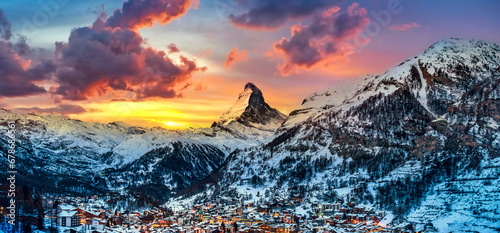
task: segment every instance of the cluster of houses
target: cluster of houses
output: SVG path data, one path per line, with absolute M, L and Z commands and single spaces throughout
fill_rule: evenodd
M 169 226 L 172 227 L 169 232 L 180 232 L 185 233 L 189 232 L 200 233 L 226 232 L 231 233 L 328 233 L 353 232 L 414 232 L 411 224 L 401 224 L 397 226 L 388 227 L 377 224 L 385 217 L 385 211 L 377 212 L 372 208 L 368 208 L 357 206 L 353 203 L 345 205 L 338 203 L 311 203 L 310 206 L 312 211 L 310 216 L 296 213 L 295 208 L 301 204 L 305 204 L 295 200 L 276 199 L 271 203 L 256 205 L 252 203 L 243 204 L 233 203 L 229 203 L 221 204 L 217 201 L 212 202 L 201 205 L 196 205 L 187 210 L 177 212 L 168 218 L 176 223 Z
M 93 233 L 108 232 L 147 232 L 147 229 L 152 228 L 166 227 L 173 223 L 164 221 L 164 215 L 162 210 L 154 207 L 147 211 L 113 211 L 103 200 L 96 197 L 90 200 L 83 201 L 78 198 L 66 198 L 59 199 L 55 215 L 53 221 L 59 230 L 59 232 L 89 232 Z M 93 204 L 94 200 L 99 200 L 100 204 Z
M 239 200 L 226 198 L 195 205 L 181 210 L 169 209 L 165 206 L 158 208 L 151 207 L 146 211 L 139 212 L 110 210 L 106 207 L 80 203 L 60 203 L 57 208 L 57 225 L 61 232 L 139 232 L 212 233 L 329 233 L 352 232 L 414 232 L 410 223 L 389 227 L 378 224 L 385 216 L 385 212 L 378 212 L 371 208 L 359 206 L 353 203 L 344 204 L 340 203 L 306 203 L 296 199 L 281 199 L 277 198 L 270 202 L 257 204 L 241 202 Z

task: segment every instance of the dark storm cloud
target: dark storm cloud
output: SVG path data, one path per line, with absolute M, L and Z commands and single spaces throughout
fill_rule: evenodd
M 291 73 L 296 67 L 301 67 L 308 68 L 316 64 L 321 61 L 328 59 L 336 55 L 343 55 L 340 47 L 344 42 L 353 39 L 359 32 L 363 31 L 364 28 L 369 22 L 365 8 L 360 8 L 358 4 L 354 3 L 345 11 L 341 12 L 340 8 L 334 7 L 314 16 L 310 24 L 306 26 L 296 25 L 292 27 L 292 37 L 289 39 L 284 38 L 274 45 L 276 51 L 283 53 L 286 59 L 285 64 L 280 65 L 279 68 L 282 74 L 287 75 Z
M 19 37 L 15 43 L 10 41 L 12 36 L 10 24 L 0 10 L 0 74 L 0 97 L 13 97 L 34 95 L 48 92 L 39 84 L 50 81 L 55 83 L 48 90 L 55 101 L 60 103 L 62 99 L 73 100 L 86 100 L 89 96 L 104 95 L 116 91 L 123 91 L 127 93 L 134 93 L 134 99 L 140 99 L 156 97 L 169 98 L 179 96 L 174 90 L 175 85 L 185 82 L 195 71 L 204 71 L 205 67 L 198 67 L 194 60 L 189 59 L 179 54 L 176 62 L 164 52 L 150 47 L 139 33 L 138 29 L 152 26 L 155 21 L 163 25 L 184 14 L 198 1 L 194 0 L 128 0 L 108 18 L 103 11 L 91 26 L 74 28 L 70 34 L 68 42 L 56 42 L 55 54 L 57 58 L 50 60 L 33 61 L 22 57 L 33 56 L 33 50 L 28 45 L 25 38 Z M 168 48 L 170 52 L 180 53 L 175 45 L 171 44 Z
M 45 89 L 35 84 L 35 83 L 50 79 L 52 73 L 55 71 L 56 67 L 52 61 L 48 60 L 44 60 L 38 64 L 32 65 L 29 69 L 30 64 L 30 60 L 25 60 L 16 52 L 12 43 L 5 41 L 0 41 L 0 96 L 5 97 L 17 97 L 33 95 L 45 93 Z
M 24 59 L 22 56 L 26 55 L 32 51 L 26 43 L 26 39 L 24 37 L 20 37 L 18 41 L 14 43 L 10 41 L 12 37 L 11 26 L 7 19 L 5 17 L 2 10 L 0 10 L 0 35 L 2 39 L 0 42 L 0 97 L 18 97 L 39 94 L 47 91 L 34 83 L 49 79 L 51 74 L 55 71 L 55 64 L 51 61 L 45 60 L 37 64 L 30 64 L 33 62 L 28 59 Z
M 110 90 L 123 90 L 135 92 L 137 98 L 158 97 L 168 98 L 175 97 L 175 93 L 171 88 L 176 84 L 189 78 L 192 73 L 201 69 L 194 61 L 181 57 L 181 64 L 176 64 L 163 52 L 145 46 L 143 39 L 138 33 L 129 29 L 98 27 L 74 29 L 67 44 L 59 44 L 61 53 L 61 66 L 56 76 L 59 87 L 55 93 L 61 95 L 66 99 L 77 100 L 86 99 L 89 95 L 102 94 Z
M 53 94 L 60 95 L 65 99 L 74 100 L 83 100 L 90 96 L 101 95 L 113 91 L 127 91 L 135 93 L 136 100 L 153 97 L 170 98 L 178 96 L 172 88 L 177 84 L 186 80 L 196 71 L 204 71 L 205 67 L 198 67 L 194 61 L 179 55 L 179 63 L 175 63 L 166 53 L 147 46 L 143 37 L 135 30 L 139 27 L 149 26 L 155 20 L 164 23 L 184 13 L 191 6 L 192 1 L 165 1 L 143 0 L 132 0 L 124 3 L 123 8 L 117 11 L 108 19 L 103 15 L 95 21 L 92 27 L 83 27 L 74 29 L 71 34 L 67 43 L 57 43 L 56 51 L 60 57 L 60 66 L 55 78 L 59 86 Z M 159 9 L 166 9 L 164 12 Z M 141 19 L 136 17 L 146 17 Z
M 236 26 L 253 29 L 274 29 L 283 25 L 287 20 L 303 18 L 310 16 L 320 11 L 330 7 L 335 6 L 342 2 L 341 0 L 289 0 L 285 1 L 267 0 L 247 0 L 242 5 L 248 6 L 248 11 L 238 15 L 231 14 L 229 17 L 232 23 Z

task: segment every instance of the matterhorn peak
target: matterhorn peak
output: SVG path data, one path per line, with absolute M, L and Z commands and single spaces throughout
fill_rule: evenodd
M 262 92 L 255 84 L 249 82 L 244 86 L 244 90 L 240 93 L 238 98 L 235 104 L 226 112 L 222 115 L 219 121 L 219 125 L 227 125 L 233 122 L 237 122 L 241 123 L 245 125 L 250 125 L 250 123 L 265 125 L 269 123 L 277 123 L 281 124 L 284 120 L 286 116 L 277 110 L 269 106 L 265 101 Z
M 249 82 L 245 85 L 244 89 L 246 89 L 244 90 L 249 89 L 256 90 L 260 91 L 261 90 L 257 88 L 253 83 Z

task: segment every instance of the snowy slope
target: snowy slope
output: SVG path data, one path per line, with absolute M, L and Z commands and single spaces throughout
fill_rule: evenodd
M 488 164 L 495 164 L 500 154 L 500 133 L 498 129 L 500 118 L 500 46 L 489 42 L 451 38 L 437 42 L 422 53 L 410 58 L 380 74 L 365 77 L 355 91 L 336 92 L 332 90 L 315 93 L 304 100 L 300 108 L 292 112 L 273 137 L 269 139 L 261 146 L 237 153 L 231 159 L 225 169 L 227 173 L 218 186 L 229 187 L 220 194 L 239 192 L 241 196 L 248 197 L 248 193 L 268 193 L 272 196 L 288 197 L 292 193 L 302 193 L 308 201 L 331 201 L 336 199 L 362 203 L 387 210 L 400 218 L 416 222 L 413 216 L 426 211 L 422 204 L 436 199 L 430 191 L 449 181 L 471 176 L 482 178 L 486 175 L 481 170 Z M 497 228 L 494 217 L 500 194 L 489 192 L 494 190 L 499 178 L 496 172 L 490 186 L 481 191 L 482 180 L 475 183 L 479 196 L 493 200 L 478 205 L 485 211 L 475 215 L 471 204 L 465 204 L 461 214 L 469 216 L 454 223 L 453 217 L 458 212 L 444 208 L 447 212 L 428 219 L 441 231 L 455 231 L 488 227 Z M 469 203 L 469 198 L 458 195 L 440 195 L 452 204 Z M 480 221 L 478 227 L 466 228 L 462 221 Z M 422 227 L 427 219 L 423 219 L 418 226 Z M 448 228 L 437 223 L 450 224 Z M 263 197 L 252 197 L 256 201 Z
M 246 137 L 257 139 L 260 143 L 272 136 L 275 132 L 277 128 L 281 126 L 286 117 L 286 115 L 271 107 L 266 103 L 263 95 L 260 89 L 252 83 L 247 83 L 238 98 L 236 102 L 228 111 L 224 113 L 216 124 L 214 124 L 212 128 L 218 128 L 229 131 L 236 137 L 245 139 Z
M 255 85 L 248 83 L 233 107 L 209 128 L 176 131 L 135 127 L 120 123 L 103 124 L 82 122 L 53 115 L 21 114 L 0 110 L 0 131 L 6 131 L 6 120 L 17 120 L 20 156 L 19 165 L 36 181 L 37 177 L 45 177 L 58 188 L 65 187 L 70 191 L 77 192 L 90 187 L 96 189 L 138 192 L 151 190 L 148 195 L 161 194 L 160 199 L 167 197 L 184 188 L 203 186 L 218 181 L 217 185 L 205 192 L 211 196 L 243 197 L 247 201 L 257 201 L 274 197 L 289 198 L 291 194 L 303 197 L 306 203 L 339 201 L 356 203 L 387 210 L 390 217 L 383 221 L 388 224 L 394 218 L 414 222 L 419 229 L 431 224 L 441 232 L 477 231 L 482 232 L 498 231 L 499 175 L 500 131 L 500 46 L 489 42 L 451 38 L 437 42 L 422 53 L 410 58 L 380 74 L 365 77 L 354 90 L 332 89 L 312 94 L 287 118 L 265 102 L 262 93 Z M 306 214 L 310 209 L 310 205 L 297 208 Z M 0 153 L 5 154 L 6 148 L 2 146 Z M 0 136 L 2 143 L 8 139 Z M 7 163 L 4 157 L 0 163 Z
M 243 92 L 240 93 L 238 98 L 235 104 L 227 111 L 220 117 L 219 123 L 225 126 L 229 124 L 230 122 L 234 121 L 243 114 L 249 105 L 250 103 L 250 98 L 252 94 L 255 91 L 251 88 L 247 87 L 245 87 Z
M 220 118 L 228 120 L 227 124 L 218 125 L 208 128 L 177 130 L 168 130 L 160 128 L 146 128 L 134 126 L 121 122 L 105 124 L 79 121 L 56 115 L 23 114 L 0 109 L 0 132 L 8 131 L 7 121 L 16 121 L 19 156 L 18 166 L 22 168 L 28 182 L 41 183 L 54 183 L 54 190 L 62 190 L 61 186 L 75 192 L 88 192 L 108 190 L 126 191 L 135 187 L 156 183 L 172 194 L 203 179 L 220 168 L 229 154 L 235 150 L 256 146 L 274 133 L 275 129 L 279 127 L 285 116 L 265 103 L 261 91 L 254 85 L 249 83 L 245 87 L 236 104 L 229 112 Z M 0 153 L 5 154 L 7 150 L 4 143 Z M 3 134 L 0 140 L 6 142 L 8 138 Z M 7 159 L 1 159 L 1 163 L 7 163 Z M 35 175 L 36 179 L 28 178 Z M 140 179 L 131 183 L 135 178 Z
M 465 91 L 444 85 L 440 85 L 439 81 L 459 84 L 468 82 L 472 85 L 483 81 L 491 76 L 492 72 L 500 66 L 500 49 L 498 45 L 482 41 L 452 38 L 437 42 L 422 53 L 401 63 L 379 75 L 366 76 L 356 91 L 347 90 L 341 91 L 344 87 L 313 94 L 304 100 L 301 107 L 291 113 L 289 118 L 283 124 L 284 128 L 288 128 L 311 117 L 318 115 L 322 112 L 343 111 L 361 104 L 371 97 L 380 94 L 389 95 L 402 87 L 409 87 L 423 107 L 435 117 L 434 109 L 428 107 L 428 93 L 431 85 L 438 85 L 446 95 L 447 100 L 451 103 L 456 103 Z M 440 71 L 449 76 L 445 78 L 427 80 L 422 73 L 421 66 L 427 67 L 426 72 L 436 77 Z M 470 77 L 460 77 L 461 71 L 456 67 L 470 67 Z M 418 73 L 418 80 L 412 80 L 412 66 Z

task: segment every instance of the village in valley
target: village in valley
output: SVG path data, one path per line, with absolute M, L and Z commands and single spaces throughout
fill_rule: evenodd
M 50 210 L 45 212 L 45 224 L 47 229 L 57 229 L 57 232 L 90 232 L 94 233 L 105 232 L 159 232 L 204 233 L 301 233 L 380 232 L 414 232 L 413 226 L 409 223 L 402 222 L 395 226 L 387 226 L 393 216 L 383 211 L 378 211 L 373 208 L 353 203 L 342 203 L 338 202 L 328 203 L 311 202 L 297 197 L 291 198 L 281 198 L 277 197 L 266 203 L 256 203 L 240 200 L 236 198 L 219 198 L 205 203 L 174 206 L 162 205 L 155 207 L 148 205 L 137 210 L 125 210 L 116 204 L 117 197 L 107 196 L 88 198 L 56 197 L 44 197 L 44 205 Z

